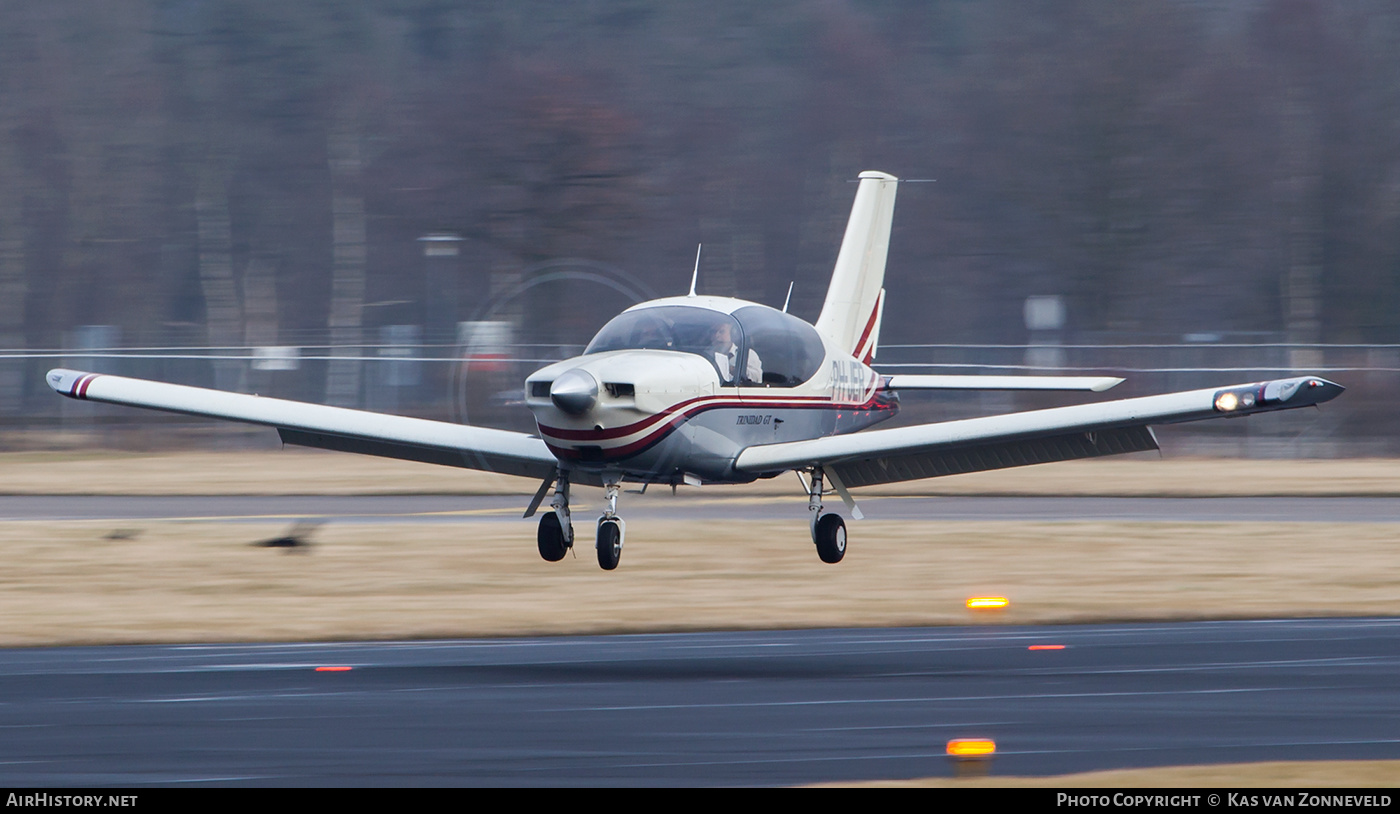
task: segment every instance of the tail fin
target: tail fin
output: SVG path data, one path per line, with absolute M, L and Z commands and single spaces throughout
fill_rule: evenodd
M 873 358 L 877 344 L 884 299 L 883 281 L 898 178 L 884 173 L 868 171 L 861 173 L 854 204 L 835 266 L 825 302 L 815 327 L 838 347 L 867 363 Z

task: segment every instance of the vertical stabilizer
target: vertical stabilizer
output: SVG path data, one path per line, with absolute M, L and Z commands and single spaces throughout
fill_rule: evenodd
M 869 171 L 861 173 L 854 204 L 837 259 L 824 305 L 816 324 L 817 330 L 857 358 L 868 362 L 877 344 L 880 318 L 883 308 L 883 280 L 898 179 L 885 173 Z

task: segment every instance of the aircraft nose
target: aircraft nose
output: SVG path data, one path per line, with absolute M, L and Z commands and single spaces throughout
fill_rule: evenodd
M 598 381 L 585 370 L 574 369 L 565 372 L 554 380 L 550 388 L 550 397 L 555 406 L 564 412 L 573 415 L 580 415 L 591 409 L 596 404 L 598 393 Z

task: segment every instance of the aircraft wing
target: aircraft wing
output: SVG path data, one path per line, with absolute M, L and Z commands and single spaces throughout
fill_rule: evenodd
M 460 467 L 540 479 L 553 478 L 558 462 L 539 437 L 513 432 L 199 388 L 110 375 L 55 369 L 48 372 L 46 382 L 57 392 L 71 398 L 231 420 L 277 428 L 284 443 Z
M 960 420 L 749 447 L 736 458 L 735 469 L 760 474 L 817 465 L 834 472 L 844 486 L 853 487 L 1043 463 L 1158 449 L 1149 425 L 1246 415 L 1313 405 L 1330 400 L 1344 391 L 1340 385 L 1315 377 L 1303 377 Z
M 882 388 L 888 390 L 1065 390 L 1102 392 L 1122 383 L 1124 379 L 1117 377 L 1032 376 L 1008 375 L 938 375 L 896 374 L 885 377 Z

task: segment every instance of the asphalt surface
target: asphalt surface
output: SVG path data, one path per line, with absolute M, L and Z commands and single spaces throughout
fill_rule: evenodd
M 775 785 L 952 774 L 944 746 L 952 738 L 991 737 L 998 744 L 993 774 L 1033 775 L 1172 764 L 1400 757 L 1400 619 L 1317 620 L 1008 628 L 840 630 L 382 643 L 164 646 L 0 650 L 0 783 L 29 787 L 149 785 Z
M 519 518 L 529 499 L 523 496 L 401 496 L 0 496 L 0 521 L 28 520 L 47 521 L 73 520 L 204 519 L 281 522 L 291 518 L 313 518 L 339 522 L 457 523 Z M 1206 522 L 1243 522 L 1400 523 L 1400 497 L 1314 497 L 1136 498 L 1075 497 L 878 497 L 857 499 L 865 515 L 872 520 L 1010 520 L 1043 521 L 1107 520 Z M 618 512 L 626 518 L 778 520 L 807 517 L 806 497 L 672 497 L 654 492 L 648 495 L 622 494 Z M 600 490 L 581 490 L 574 503 L 576 517 L 601 510 Z M 827 510 L 848 514 L 837 497 L 827 498 Z

